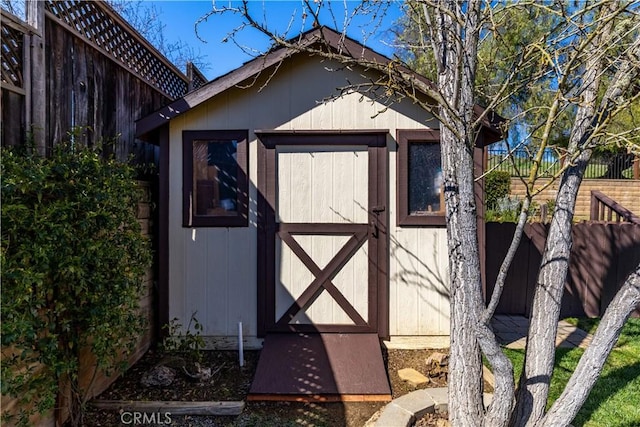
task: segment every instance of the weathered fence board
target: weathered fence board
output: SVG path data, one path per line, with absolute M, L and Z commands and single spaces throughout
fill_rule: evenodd
M 186 93 L 205 84 L 207 78 L 191 63 L 188 77 L 181 72 L 113 10 L 107 3 L 70 0 L 62 2 L 29 0 L 27 4 L 29 24 L 2 10 L 2 145 L 14 145 L 22 143 L 30 135 L 41 153 L 49 153 L 53 145 L 69 138 L 69 131 L 85 127 L 85 132 L 74 135 L 74 142 L 92 145 L 104 138 L 116 140 L 114 145 L 106 147 L 104 153 L 123 161 L 133 154 L 137 164 L 154 163 L 158 150 L 151 145 L 135 139 L 135 121 L 149 114 Z
M 14 145 L 18 142 L 24 140 L 25 136 L 25 126 L 24 107 L 25 97 L 13 91 L 2 88 L 1 94 L 2 122 L 1 130 L 2 134 L 2 141 L 8 141 L 8 145 Z
M 570 259 L 568 276 L 561 306 L 561 317 L 584 316 L 592 317 L 601 316 L 612 299 L 628 275 L 640 261 L 640 226 L 626 223 L 584 222 L 574 225 L 572 232 L 573 245 Z M 504 290 L 496 314 L 530 315 L 534 290 L 548 229 L 547 225 L 539 223 L 526 224 L 525 232 L 511 267 L 508 272 Z M 515 223 L 486 223 L 486 260 L 487 298 L 492 292 L 501 262 L 505 255 L 515 230 Z M 640 306 L 633 315 L 640 317 Z
M 55 22 L 49 22 L 46 28 L 47 52 L 47 70 L 49 113 L 47 132 L 47 140 L 54 144 L 68 138 L 68 133 L 75 127 L 85 128 L 83 132 L 74 136 L 76 142 L 91 146 L 99 142 L 104 138 L 113 138 L 117 141 L 114 146 L 105 146 L 105 155 L 114 154 L 119 160 L 125 160 L 133 152 L 138 157 L 146 158 L 147 154 L 138 152 L 143 146 L 141 142 L 136 143 L 134 136 L 135 120 L 148 114 L 164 105 L 168 100 L 160 92 L 96 50 Z

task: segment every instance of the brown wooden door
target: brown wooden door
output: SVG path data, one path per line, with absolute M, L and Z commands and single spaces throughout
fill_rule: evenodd
M 388 310 L 387 157 L 385 133 L 374 132 L 346 134 L 296 133 L 261 133 L 259 147 L 258 218 L 259 238 L 258 293 L 260 332 L 373 332 L 383 337 L 388 335 Z

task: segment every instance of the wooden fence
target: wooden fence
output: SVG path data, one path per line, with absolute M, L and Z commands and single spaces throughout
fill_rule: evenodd
M 135 121 L 149 114 L 206 82 L 201 72 L 191 66 L 188 77 L 172 64 L 109 6 L 101 1 L 40 1 L 30 0 L 26 3 L 27 23 L 2 9 L 2 145 L 20 144 L 28 135 L 44 155 L 53 145 L 69 137 L 69 131 L 78 128 L 85 128 L 84 132 L 73 136 L 74 142 L 91 145 L 100 142 L 104 138 L 115 138 L 115 144 L 105 148 L 105 155 L 114 154 L 119 160 L 126 160 L 131 154 L 135 155 L 138 163 L 153 163 L 156 156 L 156 148 L 134 138 Z
M 69 138 L 69 132 L 76 128 L 85 128 L 84 132 L 74 135 L 74 142 L 91 146 L 106 138 L 116 138 L 116 144 L 106 147 L 105 155 L 113 154 L 122 162 L 134 153 L 137 163 L 156 163 L 157 148 L 135 139 L 135 121 L 206 83 L 203 74 L 190 64 L 187 77 L 177 69 L 103 1 L 85 1 L 75 0 L 55 1 L 27 0 L 25 21 L 1 9 L 1 142 L 3 146 L 20 144 L 30 136 L 41 154 L 47 154 L 55 144 Z M 140 338 L 137 349 L 129 358 L 130 364 L 139 359 L 152 343 L 156 335 L 155 305 L 153 291 L 153 269 L 149 269 L 145 282 L 147 291 L 141 300 L 141 308 L 149 320 L 150 329 Z M 139 220 L 146 235 L 150 234 L 152 222 L 150 208 L 152 202 L 149 198 L 138 208 Z M 115 379 L 102 376 L 90 391 L 92 395 L 98 394 Z M 81 384 L 85 382 L 92 355 L 85 353 L 81 370 Z M 14 403 L 3 396 L 2 411 L 9 410 Z M 53 419 L 44 417 L 42 425 L 52 425 Z M 141 184 L 150 192 L 149 184 Z
M 640 261 L 640 225 L 628 223 L 585 222 L 574 225 L 572 232 L 573 244 L 567 281 L 562 302 L 561 317 L 576 316 L 598 317 L 602 315 L 627 276 Z M 504 291 L 496 313 L 530 316 L 536 281 L 548 230 L 548 225 L 538 223 L 526 224 L 524 235 L 508 273 Z M 491 294 L 500 265 L 510 244 L 516 223 L 486 223 L 486 263 L 487 295 Z M 635 311 L 634 316 L 640 316 L 640 307 Z
M 590 219 L 593 221 L 613 221 L 617 223 L 622 222 L 627 222 L 640 225 L 640 218 L 628 209 L 600 191 L 592 190 L 591 193 L 591 210 Z
M 591 210 L 592 206 L 591 195 L 591 191 L 600 191 L 618 203 L 624 206 L 634 213 L 640 213 L 640 180 L 633 180 L 629 179 L 619 180 L 597 179 L 584 179 L 580 187 L 576 201 L 575 212 L 575 220 L 589 220 L 591 215 Z M 555 201 L 560 180 L 557 180 L 550 184 L 548 179 L 540 179 L 536 185 L 536 187 L 548 186 L 533 199 L 540 205 L 544 205 L 548 201 Z M 526 193 L 526 186 L 518 179 L 512 178 L 509 195 L 518 197 L 521 201 Z

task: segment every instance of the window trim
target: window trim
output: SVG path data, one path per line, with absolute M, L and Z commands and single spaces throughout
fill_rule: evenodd
M 248 194 L 249 184 L 248 173 L 249 169 L 248 156 L 248 130 L 183 130 L 182 134 L 183 146 L 183 183 L 182 187 L 183 205 L 183 227 L 248 227 Z M 209 140 L 207 139 L 238 140 L 236 159 L 238 165 L 237 174 L 237 203 L 238 209 L 236 216 L 200 216 L 192 215 L 193 171 L 193 142 L 197 140 Z
M 397 195 L 396 199 L 397 207 L 397 213 L 396 218 L 398 226 L 446 226 L 445 211 L 428 215 L 412 215 L 409 211 L 409 172 L 408 168 L 409 154 L 409 144 L 414 143 L 435 143 L 440 144 L 440 134 L 439 130 L 427 129 L 419 130 L 397 130 L 396 135 L 396 140 L 398 144 L 396 169 L 397 187 Z

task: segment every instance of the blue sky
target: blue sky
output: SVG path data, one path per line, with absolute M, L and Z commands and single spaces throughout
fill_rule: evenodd
M 209 66 L 203 73 L 211 79 L 233 70 L 252 58 L 232 42 L 222 42 L 226 35 L 240 23 L 239 17 L 229 14 L 212 16 L 198 26 L 198 33 L 206 42 L 199 40 L 195 32 L 194 23 L 212 9 L 212 1 L 197 1 L 189 0 L 183 1 L 148 1 L 155 6 L 165 27 L 165 39 L 169 42 L 174 42 L 180 39 L 204 56 Z M 366 45 L 384 55 L 392 56 L 393 52 L 392 44 L 393 36 L 388 30 L 400 16 L 400 3 L 393 1 L 385 15 L 379 19 L 380 26 L 372 24 L 372 16 L 362 16 L 353 21 L 346 32 L 349 36 L 362 42 L 364 35 L 369 35 L 366 39 Z M 251 6 L 258 12 L 255 16 L 264 17 L 270 27 L 281 33 L 285 31 L 292 21 L 289 36 L 296 36 L 302 28 L 300 16 L 302 12 L 302 1 L 256 0 L 251 2 Z M 269 47 L 268 40 L 253 30 L 245 30 L 241 37 L 242 44 L 262 52 Z M 344 16 L 344 4 L 349 12 L 361 2 L 335 0 L 330 2 L 340 27 Z M 330 14 L 325 12 L 321 16 L 320 24 L 333 27 L 333 20 Z M 233 2 L 218 0 L 215 4 L 220 7 Z M 311 22 L 306 22 L 305 31 L 311 27 Z M 297 19 L 291 21 L 294 13 Z

